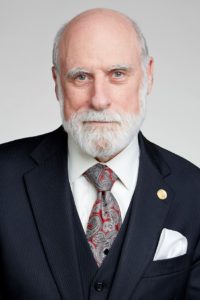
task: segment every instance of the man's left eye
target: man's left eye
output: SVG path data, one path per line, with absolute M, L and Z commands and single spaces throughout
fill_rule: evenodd
M 123 72 L 118 70 L 119 71 L 114 71 L 112 75 L 112 77 L 116 78 L 120 78 L 124 77 L 124 73 Z

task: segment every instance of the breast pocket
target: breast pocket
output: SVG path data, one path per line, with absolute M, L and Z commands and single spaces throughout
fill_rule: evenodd
M 153 261 L 152 261 L 147 268 L 143 277 L 150 277 L 164 275 L 181 272 L 189 268 L 191 260 L 190 256 L 187 254 L 177 257 L 168 259 Z

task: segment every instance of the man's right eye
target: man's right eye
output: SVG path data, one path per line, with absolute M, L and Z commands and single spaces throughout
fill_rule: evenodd
M 76 75 L 74 79 L 77 80 L 81 81 L 85 81 L 88 77 L 87 74 L 83 73 L 79 73 L 81 74 Z

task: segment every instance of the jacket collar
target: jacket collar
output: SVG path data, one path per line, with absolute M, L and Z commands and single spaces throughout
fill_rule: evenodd
M 58 151 L 67 153 L 67 135 L 62 126 L 59 127 L 59 128 L 52 132 L 48 133 L 44 135 L 42 140 L 41 141 L 34 149 L 30 154 L 32 158 L 38 165 L 47 160 Z

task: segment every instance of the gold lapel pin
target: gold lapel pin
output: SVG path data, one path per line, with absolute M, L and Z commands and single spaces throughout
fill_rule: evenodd
M 167 198 L 167 194 L 166 190 L 162 189 L 160 189 L 157 191 L 157 195 L 160 200 L 165 200 Z

